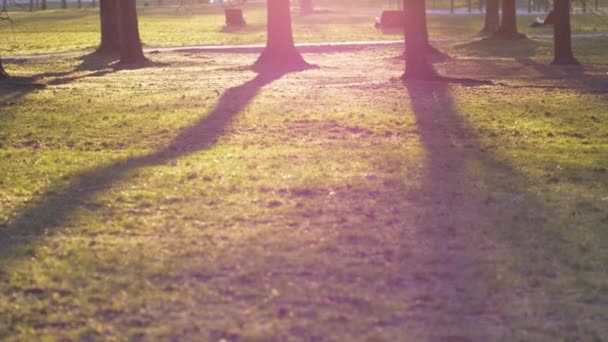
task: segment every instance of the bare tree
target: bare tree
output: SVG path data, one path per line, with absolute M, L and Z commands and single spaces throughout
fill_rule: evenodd
M 9 76 L 7 72 L 6 72 L 2 63 L 2 60 L 0 56 L 0 79 L 5 79 L 9 78 Z M 0 13 L 0 22 L 8 22 L 11 24 L 12 24 L 12 20 L 11 19 L 6 12 L 6 10 L 4 10 L 3 13 Z
M 520 39 L 525 38 L 524 34 L 518 32 L 517 27 L 516 0 L 502 0 L 502 19 L 499 27 L 496 31 L 492 36 L 493 38 L 502 39 Z
M 138 28 L 138 23 L 136 7 L 136 0 L 117 0 L 118 6 L 118 28 L 120 40 L 120 64 L 139 64 L 146 61 L 143 51 Z
M 107 54 L 120 54 L 120 39 L 118 31 L 118 19 L 119 15 L 118 8 L 118 0 L 100 0 L 100 18 L 101 40 L 100 46 L 98 47 L 97 52 Z
M 483 28 L 480 33 L 489 35 L 495 33 L 498 29 L 500 25 L 499 5 L 499 0 L 486 0 L 486 11 L 484 24 Z
M 405 55 L 406 61 L 405 72 L 401 78 L 405 80 L 431 80 L 438 79 L 439 77 L 429 60 L 428 47 L 429 49 L 428 37 L 426 27 L 425 4 L 425 0 L 403 0 L 405 20 L 404 35 L 405 33 Z
M 290 4 L 289 0 L 267 0 L 267 43 L 265 48 L 254 65 L 254 68 L 259 70 L 267 68 L 280 69 L 302 69 L 309 66 L 295 47 L 293 38 L 291 22 Z
M 0 59 L 0 79 L 5 79 L 9 78 L 9 76 L 7 72 L 5 70 L 3 66 L 1 56 Z
M 554 0 L 555 21 L 553 26 L 554 34 L 554 59 L 552 64 L 559 65 L 577 65 L 579 63 L 574 56 L 572 51 L 571 38 L 570 15 L 570 7 L 569 0 Z

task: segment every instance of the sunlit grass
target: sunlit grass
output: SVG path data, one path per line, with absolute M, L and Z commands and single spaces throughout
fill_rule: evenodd
M 248 5 L 244 10 L 247 27 L 234 30 L 225 30 L 224 25 L 224 17 L 221 7 L 208 5 L 190 5 L 183 7 L 143 8 L 139 9 L 141 38 L 147 46 L 163 46 L 241 44 L 264 43 L 266 38 L 266 20 L 265 7 L 258 5 Z M 0 53 L 7 55 L 19 55 L 88 49 L 98 46 L 99 36 L 99 22 L 97 9 L 70 9 L 68 10 L 53 10 L 33 12 L 11 12 L 15 24 L 11 25 L 4 21 L 0 27 Z M 375 9 L 368 7 L 360 8 L 348 6 L 333 5 L 319 8 L 319 13 L 303 17 L 294 13 L 293 20 L 295 42 L 328 42 L 402 39 L 400 30 L 384 33 L 374 28 L 375 17 L 381 13 L 382 5 Z M 477 35 L 483 24 L 483 15 L 462 16 L 428 15 L 429 32 L 431 39 L 466 39 Z M 600 33 L 608 31 L 608 22 L 605 17 L 590 14 L 585 16 L 575 15 L 572 20 L 573 33 Z M 552 34 L 551 28 L 531 29 L 528 24 L 535 18 L 530 16 L 520 16 L 519 21 L 520 30 L 527 34 Z
M 245 83 L 257 76 L 247 69 L 256 55 L 157 54 L 150 57 L 159 64 L 136 70 L 72 71 L 82 63 L 80 57 L 33 61 L 13 66 L 13 75 L 27 76 L 54 71 L 39 81 L 48 85 L 43 89 L 1 84 L 0 93 L 0 340 L 76 339 L 285 340 L 458 340 L 591 340 L 606 337 L 607 265 L 608 123 L 605 108 L 606 40 L 576 42 L 577 56 L 587 63 L 586 70 L 548 67 L 550 45 L 523 41 L 508 49 L 489 42 L 444 46 L 455 57 L 436 65 L 444 75 L 495 80 L 499 85 L 475 87 L 421 83 L 405 86 L 397 79 L 404 69 L 400 48 L 305 55 L 321 68 L 285 75 L 268 83 Z M 192 142 L 210 139 L 209 146 L 181 145 L 160 155 L 184 130 L 197 125 Z M 223 127 L 210 128 L 214 121 L 204 121 L 221 101 L 220 116 L 232 115 Z

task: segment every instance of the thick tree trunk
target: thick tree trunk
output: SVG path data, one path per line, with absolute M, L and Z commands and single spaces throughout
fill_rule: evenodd
M 96 52 L 107 54 L 118 54 L 120 51 L 120 37 L 118 31 L 118 20 L 119 16 L 118 7 L 118 1 L 125 1 L 123 0 L 100 0 L 100 9 L 101 43 Z
M 425 0 L 403 0 L 405 15 L 405 25 L 404 29 L 405 37 L 405 51 L 406 63 L 405 72 L 401 79 L 408 80 L 433 80 L 439 77 L 430 63 L 428 59 L 428 39 L 426 31 Z
M 554 59 L 552 64 L 561 65 L 575 65 L 579 64 L 573 55 L 571 43 L 570 12 L 569 14 L 570 8 L 569 0 L 554 0 L 555 22 L 553 26 L 554 34 Z
M 0 59 L 0 79 L 4 79 L 8 78 L 8 75 L 3 66 L 1 58 Z
M 301 15 L 308 15 L 313 13 L 314 11 L 313 0 L 299 0 L 300 12 Z
M 516 4 L 516 0 L 502 0 L 502 18 L 500 26 L 496 32 L 492 36 L 493 38 L 504 39 L 521 39 L 526 37 L 517 31 L 517 23 Z
M 436 55 L 442 55 L 443 53 L 431 45 L 429 41 L 428 34 L 426 15 L 426 1 L 424 0 L 421 6 L 423 7 L 422 12 L 422 16 L 421 20 L 423 21 L 424 28 L 423 26 L 423 33 L 426 46 L 427 46 L 426 51 L 431 54 Z M 406 15 L 405 13 L 406 17 L 405 19 L 407 23 L 407 14 Z
M 495 33 L 499 27 L 500 23 L 499 8 L 499 0 L 486 0 L 486 10 L 484 26 L 481 33 L 489 35 Z
M 9 76 L 5 70 L 2 63 L 2 59 L 0 57 L 0 79 L 5 79 L 9 77 Z
M 265 48 L 254 65 L 255 69 L 301 69 L 308 66 L 300 54 L 295 47 L 293 39 L 291 23 L 290 5 L 289 0 L 267 0 L 267 43 Z
M 136 8 L 136 0 L 118 0 L 118 7 L 119 17 L 118 24 L 120 40 L 120 64 L 136 64 L 146 62 L 144 55 L 138 29 L 138 22 Z

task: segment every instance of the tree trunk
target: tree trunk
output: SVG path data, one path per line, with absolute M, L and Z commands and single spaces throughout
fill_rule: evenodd
M 267 0 L 267 43 L 265 48 L 254 65 L 254 68 L 260 70 L 265 68 L 280 69 L 301 69 L 308 66 L 300 54 L 295 47 L 293 39 L 291 23 L 290 6 L 289 0 Z
M 3 66 L 1 58 L 0 59 L 0 79 L 4 79 L 8 78 L 8 75 L 5 70 Z
M 499 24 L 500 19 L 499 14 L 499 0 L 486 0 L 486 10 L 484 26 L 481 33 L 489 35 L 495 33 L 499 27 L 500 23 Z
M 78 8 L 81 9 L 82 7 L 82 0 L 78 0 L 77 5 L 78 3 Z
M 120 42 L 120 64 L 137 64 L 145 62 L 146 58 L 144 56 L 138 29 L 138 22 L 136 8 L 136 0 L 118 0 L 118 9 L 119 15 L 118 23 Z
M 427 53 L 429 53 L 435 55 L 442 55 L 443 53 L 436 48 L 431 45 L 429 41 L 428 34 L 426 15 L 426 0 L 423 0 L 421 6 L 423 7 L 422 12 L 422 16 L 421 20 L 423 21 L 423 30 L 424 40 L 427 47 L 426 49 Z M 405 20 L 407 23 L 407 14 L 403 14 L 406 16 Z
M 41 0 L 41 10 L 46 10 L 48 8 L 47 5 L 47 0 Z
M 61 5 L 62 9 L 67 9 L 68 7 L 68 5 L 67 0 L 61 0 Z
M 9 76 L 6 72 L 4 68 L 2 63 L 2 59 L 0 57 L 0 79 L 5 79 L 9 77 Z
M 554 59 L 552 64 L 559 65 L 576 65 L 580 63 L 574 58 L 572 50 L 571 41 L 570 15 L 569 0 L 554 0 L 555 22 L 553 26 L 554 34 Z
M 32 12 L 34 11 L 34 0 L 30 0 L 29 5 L 29 11 Z
M 100 13 L 101 43 L 96 52 L 107 54 L 118 54 L 120 51 L 120 37 L 118 31 L 118 21 L 119 15 L 117 2 L 122 0 L 100 0 Z
M 439 77 L 430 63 L 428 59 L 428 39 L 426 31 L 425 0 L 403 0 L 405 16 L 405 24 L 404 28 L 405 40 L 405 53 L 406 61 L 405 72 L 401 79 L 408 80 L 433 80 Z
M 300 12 L 301 15 L 308 15 L 313 13 L 314 11 L 313 0 L 299 0 Z
M 492 38 L 505 39 L 521 39 L 526 37 L 517 31 L 517 25 L 516 21 L 517 17 L 516 10 L 516 0 L 502 0 L 502 18 L 500 26 L 497 31 L 493 34 Z

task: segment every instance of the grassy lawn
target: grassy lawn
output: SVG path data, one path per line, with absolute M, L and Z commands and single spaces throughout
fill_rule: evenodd
M 155 64 L 137 70 L 115 70 L 104 60 L 88 56 L 26 62 L 11 67 L 11 74 L 38 77 L 44 88 L 0 84 L 0 339 L 9 341 L 56 340 L 361 341 L 603 340 L 608 337 L 608 185 L 607 40 L 582 40 L 575 44 L 585 68 L 548 67 L 550 45 L 532 41 L 511 46 L 462 43 L 442 47 L 455 57 L 436 64 L 445 75 L 492 79 L 499 85 L 474 87 L 428 83 L 402 84 L 398 79 L 404 66 L 398 48 L 305 55 L 320 68 L 286 75 L 256 75 L 247 69 L 256 55 L 188 54 L 163 53 L 151 56 Z
M 155 7 L 140 8 L 140 27 L 142 39 L 147 46 L 174 46 L 204 44 L 241 44 L 264 43 L 266 35 L 266 23 L 265 7 L 258 5 L 248 5 L 244 11 L 248 26 L 236 31 L 224 29 L 224 19 L 221 7 L 206 5 L 197 6 L 153 8 Z M 21 55 L 87 49 L 97 46 L 99 39 L 98 11 L 93 9 L 71 9 L 30 12 L 12 12 L 13 26 L 5 22 L 0 25 L 0 53 L 4 55 Z M 384 40 L 399 39 L 403 36 L 399 31 L 384 33 L 374 28 L 374 18 L 379 15 L 381 8 L 340 6 L 320 7 L 318 14 L 306 17 L 294 14 L 294 33 L 296 42 L 327 42 L 369 40 Z M 469 38 L 475 36 L 482 27 L 483 19 L 482 15 L 463 16 L 429 15 L 429 32 L 431 39 L 440 39 Z M 574 15 L 572 24 L 574 33 L 597 33 L 608 32 L 608 17 L 591 15 Z M 527 34 L 552 34 L 551 28 L 532 29 L 527 26 L 535 17 L 522 15 L 519 19 L 520 30 Z

